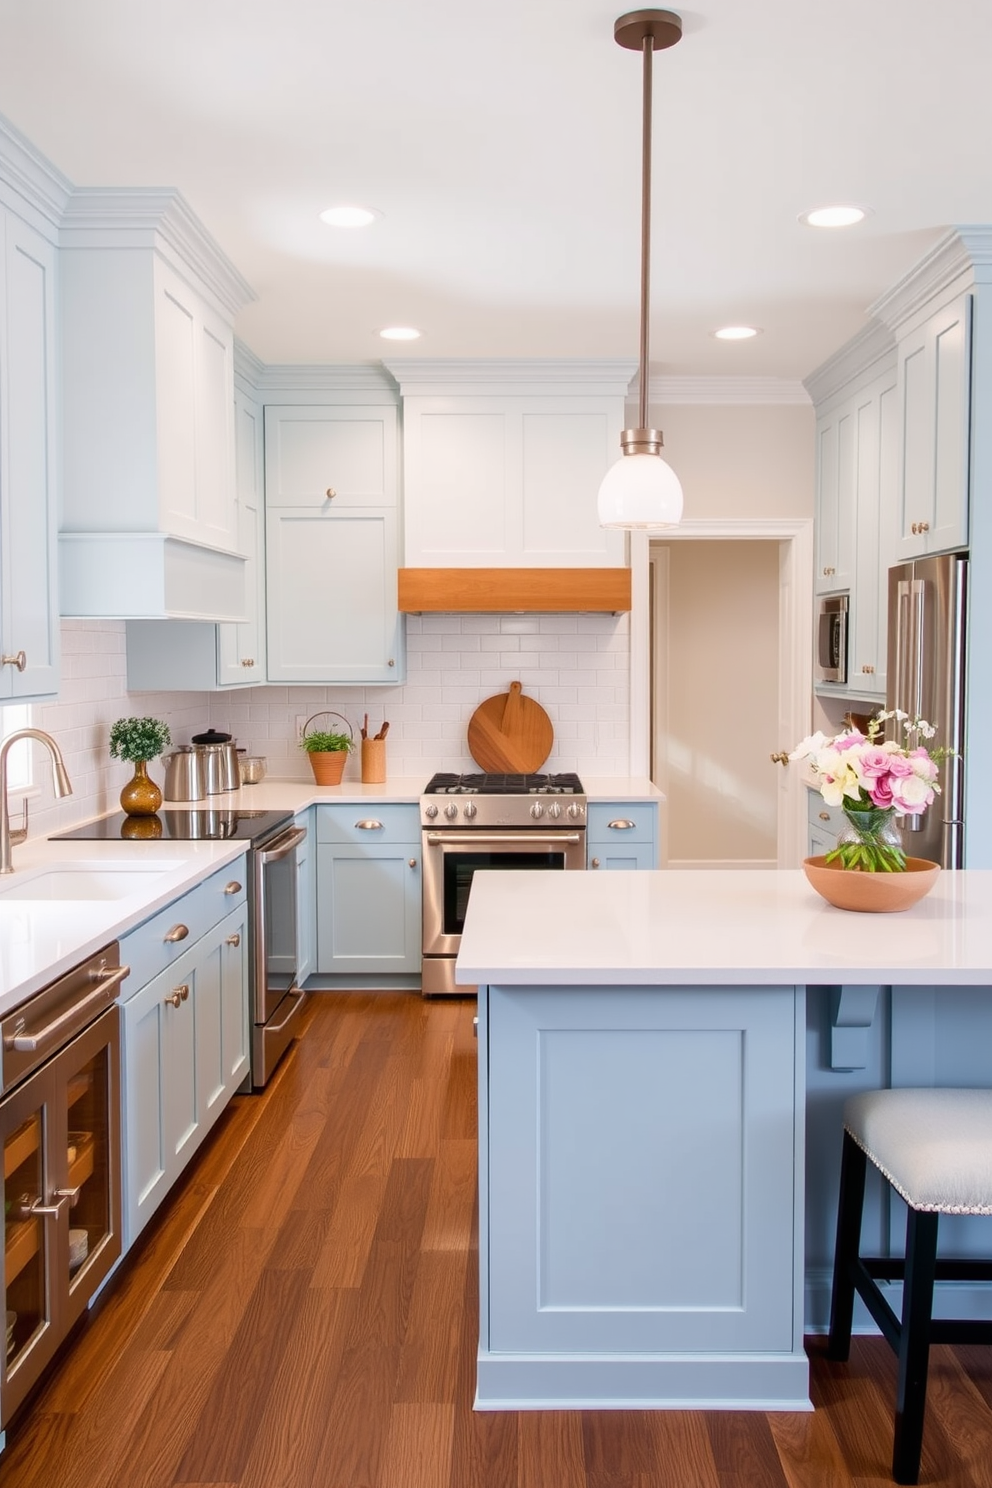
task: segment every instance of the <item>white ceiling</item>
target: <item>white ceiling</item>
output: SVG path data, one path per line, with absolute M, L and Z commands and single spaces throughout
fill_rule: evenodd
M 640 160 L 640 58 L 613 43 L 613 22 L 622 9 L 599 0 L 279 0 L 0 0 L 0 111 L 78 186 L 177 186 L 259 298 L 239 316 L 237 332 L 264 362 L 371 361 L 398 352 L 376 334 L 384 324 L 415 324 L 425 335 L 407 353 L 422 357 L 637 357 Z M 803 377 L 865 323 L 864 310 L 955 223 L 992 223 L 992 7 L 984 0 L 750 0 L 710 0 L 704 10 L 685 11 L 682 43 L 656 57 L 652 365 L 657 374 Z M 800 211 L 839 200 L 870 205 L 874 215 L 854 230 L 813 232 L 796 221 Z M 344 199 L 375 206 L 384 217 L 361 233 L 327 229 L 316 218 L 323 206 Z M 751 343 L 722 344 L 709 333 L 727 322 L 756 324 L 764 333 Z

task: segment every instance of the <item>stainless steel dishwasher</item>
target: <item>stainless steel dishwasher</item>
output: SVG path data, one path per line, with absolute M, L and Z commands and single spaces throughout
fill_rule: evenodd
M 42 990 L 5 1016 L 0 1024 L 0 1130 L 4 1179 L 6 1348 L 0 1367 L 0 1428 L 5 1428 L 121 1254 L 120 1022 L 115 996 L 129 969 L 121 964 L 116 941 Z

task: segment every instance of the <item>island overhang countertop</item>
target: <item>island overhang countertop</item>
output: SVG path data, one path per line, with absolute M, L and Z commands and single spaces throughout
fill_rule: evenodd
M 944 871 L 929 896 L 908 911 L 888 914 L 855 913 L 834 908 L 816 895 L 801 870 L 767 869 L 593 873 L 485 871 L 475 873 L 457 965 L 459 983 L 505 985 L 631 985 L 732 986 L 823 984 L 992 985 L 992 870 Z

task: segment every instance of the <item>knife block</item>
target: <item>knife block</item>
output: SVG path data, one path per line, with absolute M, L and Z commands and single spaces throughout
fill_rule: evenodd
M 365 738 L 361 740 L 361 783 L 382 783 L 386 781 L 386 739 Z

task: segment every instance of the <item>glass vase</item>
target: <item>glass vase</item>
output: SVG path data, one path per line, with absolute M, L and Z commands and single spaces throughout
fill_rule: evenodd
M 838 834 L 836 848 L 827 855 L 827 863 L 839 861 L 843 868 L 854 871 L 879 872 L 903 872 L 906 868 L 906 858 L 899 829 L 896 824 L 896 808 L 883 809 L 871 807 L 861 809 L 843 806 L 846 824 Z
M 127 816 L 153 816 L 162 804 L 163 797 L 160 789 L 147 774 L 147 761 L 134 761 L 134 776 L 123 788 L 120 794 L 120 803 Z

